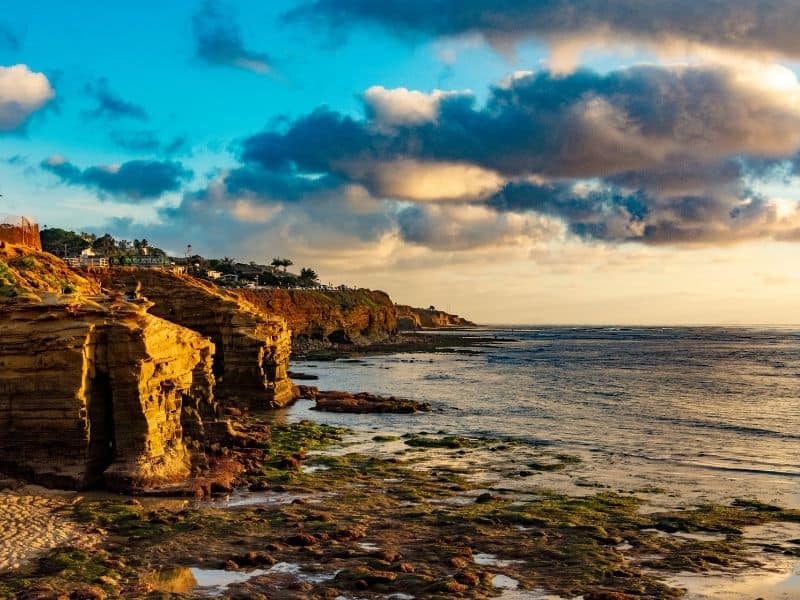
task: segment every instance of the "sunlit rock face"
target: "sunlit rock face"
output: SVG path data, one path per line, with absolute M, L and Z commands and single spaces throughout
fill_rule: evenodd
M 146 488 L 181 480 L 189 474 L 190 461 L 183 442 L 182 410 L 184 405 L 199 413 L 213 414 L 212 369 L 213 344 L 196 333 L 148 314 L 145 306 L 122 302 L 99 302 L 79 297 L 44 294 L 39 300 L 0 303 L 3 334 L 0 340 L 0 465 L 4 471 L 15 473 L 45 485 L 80 489 L 104 482 L 110 488 L 124 490 Z
M 216 347 L 213 370 L 217 383 L 215 393 L 220 401 L 254 408 L 283 406 L 294 398 L 291 381 L 287 374 L 291 348 L 291 333 L 284 319 L 261 310 L 241 298 L 195 278 L 159 270 L 127 269 L 113 269 L 108 273 L 106 284 L 117 289 L 136 290 L 153 303 L 150 313 L 193 330 L 212 340 Z
M 397 322 L 394 304 L 385 292 L 360 289 L 338 291 L 330 290 L 292 290 L 271 289 L 267 290 L 241 290 L 238 294 L 265 311 L 277 313 L 286 318 L 296 337 L 340 343 L 364 343 L 380 340 L 397 332 Z
M 475 324 L 462 317 L 434 309 L 415 308 L 410 306 L 402 305 L 396 305 L 398 317 L 398 326 L 400 330 L 416 330 L 430 328 L 434 328 L 474 326 Z

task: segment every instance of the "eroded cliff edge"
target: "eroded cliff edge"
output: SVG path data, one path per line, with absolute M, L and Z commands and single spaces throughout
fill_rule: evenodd
M 341 344 L 362 344 L 380 342 L 397 333 L 397 315 L 394 304 L 385 292 L 362 289 L 338 291 L 324 290 L 245 289 L 236 292 L 243 298 L 267 313 L 278 314 L 286 319 L 298 344 L 311 340 Z
M 53 487 L 86 488 L 102 482 L 114 489 L 141 489 L 180 481 L 189 475 L 192 461 L 184 442 L 184 428 L 201 435 L 200 414 L 213 421 L 216 417 L 212 370 L 213 343 L 199 334 L 147 313 L 148 305 L 101 295 L 82 295 L 99 291 L 97 282 L 71 272 L 56 257 L 2 243 L 0 247 L 0 271 L 3 279 L 0 321 L 0 469 Z
M 149 313 L 195 331 L 208 338 L 216 345 L 216 352 L 213 359 L 213 370 L 216 380 L 216 396 L 223 402 L 253 408 L 277 407 L 285 405 L 294 398 L 292 383 L 288 376 L 288 365 L 291 352 L 291 331 L 285 319 L 251 304 L 241 297 L 196 278 L 156 269 L 119 268 L 103 273 L 103 285 L 134 296 L 141 295 L 153 303 Z
M 476 326 L 474 323 L 462 317 L 439 310 L 433 309 L 416 308 L 406 305 L 396 305 L 398 326 L 399 330 L 406 331 L 453 327 L 467 327 Z

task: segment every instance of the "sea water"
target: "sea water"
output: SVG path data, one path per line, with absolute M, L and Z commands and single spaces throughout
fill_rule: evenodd
M 656 486 L 678 490 L 684 501 L 724 500 L 747 495 L 788 507 L 800 507 L 800 328 L 736 328 L 516 327 L 474 330 L 469 334 L 488 339 L 481 346 L 440 353 L 417 352 L 365 357 L 362 362 L 295 362 L 292 369 L 319 376 L 319 388 L 402 396 L 430 403 L 434 411 L 412 415 L 350 415 L 310 412 L 311 403 L 298 403 L 283 415 L 291 421 L 306 418 L 359 430 L 398 433 L 425 431 L 512 439 L 578 453 L 587 459 L 579 470 L 585 477 L 609 487 Z

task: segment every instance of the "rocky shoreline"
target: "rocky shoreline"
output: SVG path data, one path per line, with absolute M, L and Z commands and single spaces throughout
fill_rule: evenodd
M 115 496 L 77 496 L 50 508 L 50 515 L 62 515 L 58 526 L 94 534 L 91 546 L 68 540 L 43 547 L 38 558 L 0 576 L 0 597 L 21 598 L 364 598 L 404 597 L 427 598 L 534 598 L 541 594 L 609 600 L 632 598 L 680 598 L 685 592 L 667 583 L 679 573 L 741 573 L 800 553 L 790 529 L 800 523 L 800 513 L 742 498 L 729 503 L 654 510 L 645 490 L 588 490 L 582 496 L 554 492 L 536 482 L 547 473 L 569 479 L 582 458 L 526 444 L 439 434 L 366 435 L 304 421 L 280 424 L 270 414 L 241 416 L 241 427 L 252 434 L 240 447 L 219 447 L 220 456 L 235 454 L 247 467 L 215 501 Z M 747 532 L 767 525 L 786 529 L 784 538 L 756 541 Z

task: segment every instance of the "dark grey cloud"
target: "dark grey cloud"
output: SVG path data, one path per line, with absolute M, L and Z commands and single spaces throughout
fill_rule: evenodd
M 196 46 L 196 54 L 198 58 L 213 66 L 229 66 L 252 71 L 258 73 L 268 73 L 271 69 L 271 60 L 267 53 L 251 50 L 245 46 L 240 28 L 234 19 L 229 10 L 225 10 L 216 0 L 207 0 L 193 17 L 193 28 Z
M 107 79 L 101 78 L 86 85 L 85 92 L 96 101 L 96 106 L 90 110 L 84 111 L 84 116 L 91 119 L 105 118 L 113 120 L 127 118 L 147 121 L 149 116 L 146 110 L 141 106 L 124 99 L 110 90 Z
M 753 239 L 783 239 L 800 224 L 800 211 L 780 217 L 777 205 L 743 187 L 736 193 L 719 192 L 701 195 L 659 196 L 640 191 L 630 191 L 610 185 L 584 190 L 569 182 L 550 184 L 510 183 L 488 201 L 488 205 L 497 211 L 520 213 L 534 212 L 556 218 L 564 222 L 571 233 L 585 239 L 612 242 L 638 242 L 657 245 L 670 244 L 727 244 Z
M 294 169 L 310 173 L 332 173 L 367 183 L 375 177 L 370 171 L 397 160 L 444 161 L 472 164 L 513 178 L 534 174 L 555 177 L 608 177 L 649 170 L 667 176 L 676 162 L 713 164 L 742 155 L 774 158 L 793 155 L 800 146 L 800 109 L 757 82 L 747 85 L 728 69 L 713 67 L 668 68 L 643 66 L 600 74 L 585 69 L 564 77 L 544 72 L 518 78 L 506 86 L 493 87 L 485 106 L 477 106 L 473 97 L 462 94 L 441 96 L 437 101 L 436 115 L 431 119 L 396 123 L 388 130 L 367 106 L 366 119 L 357 119 L 322 108 L 295 121 L 286 130 L 262 132 L 243 141 L 242 159 L 269 169 Z
M 347 29 L 360 22 L 377 25 L 391 32 L 431 37 L 479 34 L 493 44 L 503 46 L 524 39 L 555 41 L 571 36 L 604 35 L 618 41 L 627 39 L 659 43 L 679 40 L 745 51 L 764 51 L 800 58 L 800 4 L 795 0 L 588 0 L 435 0 L 309 0 L 286 16 L 290 20 L 303 20 L 330 25 L 338 29 Z
M 55 175 L 65 184 L 79 186 L 98 191 L 101 197 L 109 196 L 130 201 L 146 201 L 156 199 L 168 192 L 178 191 L 186 180 L 192 176 L 192 172 L 186 169 L 179 162 L 136 160 L 124 163 L 118 167 L 94 166 L 82 169 L 70 162 L 58 157 L 54 157 L 41 162 L 41 168 Z

